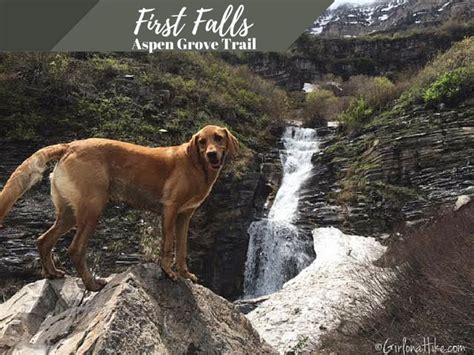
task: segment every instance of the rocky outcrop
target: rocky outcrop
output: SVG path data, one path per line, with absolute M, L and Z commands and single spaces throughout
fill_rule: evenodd
M 17 354 L 28 354 L 34 352 L 42 352 L 51 354 L 80 353 L 100 354 L 113 353 L 181 354 L 188 353 L 274 353 L 273 349 L 261 339 L 248 320 L 234 306 L 204 287 L 185 281 L 174 282 L 165 277 L 156 264 L 145 264 L 131 269 L 110 279 L 108 285 L 98 293 L 91 293 L 84 290 L 80 281 L 73 278 L 52 281 L 42 280 L 26 286 L 6 302 L 0 305 L 0 352 L 10 350 Z
M 370 264 L 383 254 L 385 248 L 371 238 L 346 235 L 334 228 L 320 228 L 313 231 L 314 247 L 317 257 L 314 262 L 293 279 L 287 282 L 281 290 L 266 297 L 266 301 L 257 300 L 258 307 L 247 315 L 251 322 L 264 338 L 281 353 L 292 351 L 300 353 L 312 353 L 320 348 L 322 336 L 336 329 L 348 333 L 357 330 L 357 318 L 376 309 L 386 295 L 381 285 L 390 279 L 392 274 Z

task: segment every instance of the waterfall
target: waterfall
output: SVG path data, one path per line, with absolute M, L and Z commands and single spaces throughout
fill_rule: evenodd
M 253 222 L 249 225 L 248 233 L 250 237 L 245 268 L 244 297 L 250 298 L 272 293 L 280 289 L 285 282 L 297 275 L 300 271 L 311 263 L 312 259 L 307 250 L 312 250 L 312 246 L 299 235 L 299 230 L 293 223 L 297 216 L 298 211 L 299 193 L 302 185 L 310 176 L 312 169 L 311 159 L 314 153 L 318 151 L 318 142 L 315 130 L 307 128 L 287 127 L 282 137 L 284 149 L 279 153 L 283 168 L 283 175 L 282 182 L 269 213 L 268 218 Z

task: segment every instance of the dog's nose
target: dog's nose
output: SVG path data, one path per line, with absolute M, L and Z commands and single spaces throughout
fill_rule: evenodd
M 216 160 L 217 158 L 217 152 L 213 151 L 209 151 L 211 152 L 207 152 L 207 157 L 212 160 Z

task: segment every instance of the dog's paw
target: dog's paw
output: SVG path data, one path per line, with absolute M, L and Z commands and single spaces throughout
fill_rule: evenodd
M 108 282 L 104 279 L 98 278 L 94 278 L 96 279 L 92 279 L 84 284 L 87 290 L 95 292 L 99 291 L 103 288 L 104 288 L 107 283 Z
M 53 276 L 53 278 L 64 278 L 67 273 L 64 270 L 60 269 L 54 269 L 54 271 L 53 269 L 51 273 Z
M 162 266 L 162 269 L 164 272 L 171 280 L 176 281 L 177 281 L 178 277 L 177 273 L 172 270 L 171 268 L 165 267 Z
M 49 271 L 43 270 L 42 273 L 43 276 L 48 279 L 60 279 L 65 277 L 66 273 L 65 271 L 58 269 L 54 269 Z
M 192 281 L 193 283 L 197 283 L 198 281 L 198 277 L 194 274 L 186 270 L 187 271 L 180 271 L 179 274 L 182 278 L 188 279 Z

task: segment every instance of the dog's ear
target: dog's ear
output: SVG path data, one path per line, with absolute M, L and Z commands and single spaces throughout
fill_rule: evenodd
M 198 146 L 199 133 L 197 133 L 193 135 L 191 139 L 188 143 L 186 148 L 187 154 L 195 163 L 199 163 L 199 159 Z
M 239 142 L 235 136 L 226 128 L 225 127 L 225 132 L 227 139 L 227 149 L 231 157 L 235 156 L 239 148 Z

